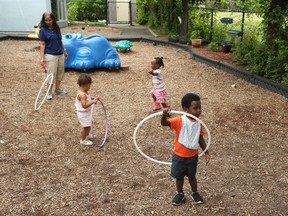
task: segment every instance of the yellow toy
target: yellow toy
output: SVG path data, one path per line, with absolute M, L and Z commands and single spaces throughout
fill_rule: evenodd
M 40 24 L 36 25 L 38 26 L 34 26 L 35 30 L 35 33 L 34 34 L 30 34 L 29 33 L 28 38 L 33 39 L 38 39 L 38 34 L 40 30 Z

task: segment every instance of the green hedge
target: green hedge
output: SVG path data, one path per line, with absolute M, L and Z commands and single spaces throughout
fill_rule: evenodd
M 102 20 L 106 19 L 106 2 L 102 0 L 93 0 L 95 1 L 87 0 L 83 0 L 79 1 L 73 0 L 75 1 L 70 1 L 67 3 L 68 11 L 68 17 L 69 21 L 86 21 L 95 22 L 98 20 Z

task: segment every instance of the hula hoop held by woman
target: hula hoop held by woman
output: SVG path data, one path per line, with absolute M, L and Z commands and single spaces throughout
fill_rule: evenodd
M 34 107 L 34 108 L 36 111 L 40 109 L 46 99 L 46 98 L 49 93 L 49 89 L 50 91 L 53 81 L 53 73 L 51 73 L 47 75 L 46 67 L 44 64 L 43 69 L 44 67 L 44 72 L 45 78 L 39 90 L 35 100 Z

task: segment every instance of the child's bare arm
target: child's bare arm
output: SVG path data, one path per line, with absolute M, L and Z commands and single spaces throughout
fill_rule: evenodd
M 169 110 L 165 109 L 164 108 L 163 113 L 161 120 L 161 125 L 164 126 L 169 126 L 170 128 L 170 123 L 167 118 L 169 115 L 170 117 Z
M 87 108 L 91 106 L 91 105 L 96 103 L 98 101 L 94 99 L 90 101 L 86 101 L 87 97 L 86 95 L 81 93 L 82 94 L 79 94 L 78 98 L 81 102 L 83 108 Z
M 202 135 L 200 135 L 199 142 L 199 144 L 202 150 L 205 150 L 207 145 L 206 144 L 205 140 Z M 206 164 L 208 164 L 210 160 L 210 155 L 208 151 L 208 149 L 205 153 Z
M 149 71 L 148 73 L 154 76 L 157 76 L 159 74 L 157 73 L 152 72 L 154 71 Z
M 100 97 L 98 96 L 93 97 L 95 96 L 91 96 L 92 101 L 93 100 L 97 100 L 98 101 L 99 100 L 100 102 Z

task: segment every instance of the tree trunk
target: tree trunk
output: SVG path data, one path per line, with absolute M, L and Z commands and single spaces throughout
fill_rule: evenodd
M 180 35 L 184 37 L 187 37 L 188 29 L 188 4 L 189 0 L 182 0 L 182 22 L 180 26 Z
M 160 11 L 160 25 L 162 28 L 163 24 L 163 12 L 164 14 L 163 10 L 164 4 L 163 0 L 159 1 L 158 2 L 158 3 Z
M 278 49 L 276 44 L 274 40 L 275 38 L 279 38 L 279 33 L 282 26 L 285 21 L 285 11 L 288 5 L 288 1 L 278 0 L 271 0 L 267 13 L 264 17 L 265 21 L 267 25 L 265 37 L 267 47 L 275 51 Z M 276 11 L 279 6 L 282 11 L 282 13 L 276 12 Z
M 173 27 L 174 15 L 173 15 L 175 7 L 175 0 L 172 0 L 171 3 L 172 4 L 168 4 L 169 6 L 169 13 L 168 20 L 169 18 L 168 22 L 169 26 L 169 30 L 171 30 Z
M 147 0 L 147 5 L 149 9 L 151 15 L 156 19 L 157 19 L 157 17 L 155 11 L 153 7 L 153 4 L 151 0 Z

